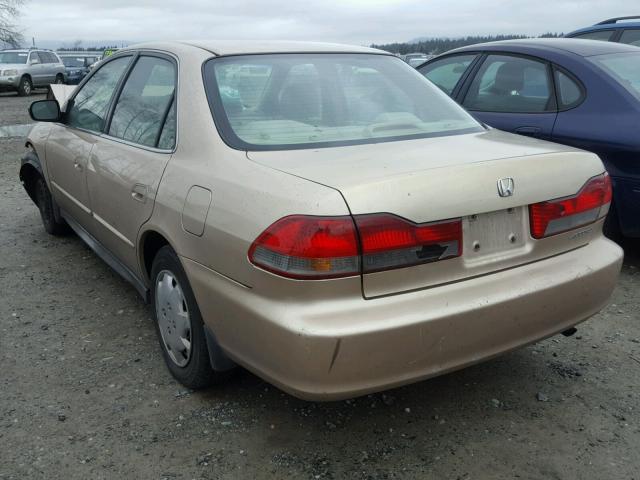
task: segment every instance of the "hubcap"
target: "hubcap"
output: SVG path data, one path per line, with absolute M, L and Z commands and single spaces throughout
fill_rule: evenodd
M 177 279 L 172 272 L 163 269 L 156 278 L 156 294 L 155 303 L 157 319 L 164 347 L 170 358 L 177 366 L 182 367 L 186 366 L 191 356 L 191 323 L 186 300 Z
M 29 94 L 31 90 L 31 86 L 29 82 L 27 81 L 25 81 L 23 85 L 23 89 L 25 92 L 25 93 Z

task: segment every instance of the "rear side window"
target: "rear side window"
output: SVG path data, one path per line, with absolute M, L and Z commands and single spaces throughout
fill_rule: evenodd
M 130 62 L 131 56 L 118 58 L 106 63 L 91 77 L 74 98 L 67 115 L 67 124 L 73 127 L 99 132 L 103 130 L 108 108 L 117 85 L 122 75 Z
M 464 100 L 463 105 L 470 110 L 492 112 L 525 113 L 536 113 L 550 111 L 555 109 L 555 104 L 552 92 L 548 65 L 543 62 L 527 58 L 504 55 L 490 55 L 484 62 L 474 79 Z
M 594 31 L 580 34 L 572 36 L 571 38 L 584 39 L 592 40 L 609 41 L 612 37 L 615 32 L 612 30 L 597 30 L 599 31 Z
M 636 46 L 640 46 L 640 29 L 631 29 L 623 31 L 619 41 L 621 43 L 628 44 Z
M 449 95 L 451 94 L 464 73 L 477 55 L 456 55 L 450 57 L 435 61 L 428 64 L 419 69 L 420 72 L 442 90 Z
M 561 108 L 565 109 L 573 107 L 582 101 L 583 92 L 580 86 L 571 77 L 560 70 L 556 70 L 556 85 L 558 93 L 558 97 Z
M 165 120 L 171 107 L 174 95 L 176 80 L 176 70 L 173 62 L 163 58 L 148 56 L 141 56 L 136 63 L 127 80 L 116 105 L 109 129 L 109 135 L 142 145 L 152 147 L 157 145 Z

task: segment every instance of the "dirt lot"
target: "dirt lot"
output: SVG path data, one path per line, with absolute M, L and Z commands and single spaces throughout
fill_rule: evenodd
M 291 397 L 244 371 L 227 385 L 198 393 L 186 391 L 171 378 L 162 361 L 147 307 L 128 284 L 119 278 L 76 237 L 52 238 L 44 232 L 37 212 L 17 180 L 18 160 L 23 150 L 22 139 L 0 137 L 0 479 L 72 479 L 132 478 L 177 479 L 293 478 L 582 479 L 639 479 L 640 472 L 640 243 L 625 244 L 627 260 L 611 305 L 579 328 L 578 334 L 568 339 L 560 336 L 473 368 L 389 392 L 337 403 L 307 403 Z M 35 97 L 0 96 L 0 126 L 27 123 L 26 107 Z

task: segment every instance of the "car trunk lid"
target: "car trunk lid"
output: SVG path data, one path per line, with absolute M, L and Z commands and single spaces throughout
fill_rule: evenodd
M 363 274 L 363 295 L 368 298 L 425 288 L 473 277 L 531 262 L 577 248 L 587 243 L 593 234 L 593 227 L 583 229 L 583 233 L 570 232 L 535 241 L 530 234 L 528 204 L 575 195 L 589 178 L 601 174 L 604 170 L 597 156 L 571 148 L 491 130 L 484 133 L 335 148 L 265 152 L 248 152 L 248 158 L 264 165 L 340 190 L 353 216 L 388 213 L 418 224 L 454 219 L 462 219 L 462 256 L 414 266 Z M 498 184 L 502 179 L 503 189 L 513 182 L 513 191 L 500 197 Z

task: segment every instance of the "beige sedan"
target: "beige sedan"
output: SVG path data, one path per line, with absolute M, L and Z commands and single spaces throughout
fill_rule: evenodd
M 150 302 L 164 358 L 171 373 L 187 387 L 201 388 L 223 379 L 238 364 L 296 396 L 311 399 L 341 399 L 406 384 L 460 368 L 572 328 L 600 310 L 609 300 L 621 267 L 622 251 L 602 235 L 602 223 L 611 202 L 610 180 L 598 156 L 571 148 L 503 133 L 481 125 L 421 75 L 395 56 L 368 48 L 309 43 L 177 42 L 146 44 L 117 51 L 98 66 L 74 91 L 31 105 L 30 113 L 39 122 L 30 132 L 20 174 L 26 190 L 38 206 L 47 232 L 60 235 L 71 228 Z

